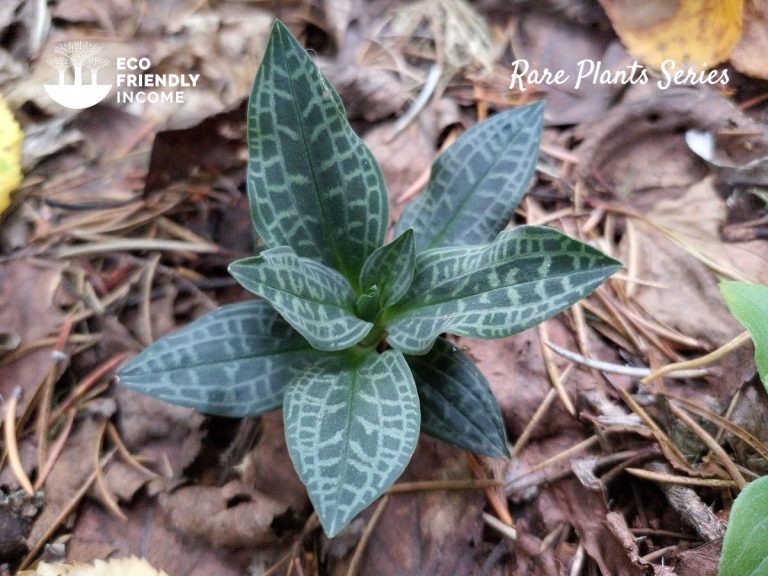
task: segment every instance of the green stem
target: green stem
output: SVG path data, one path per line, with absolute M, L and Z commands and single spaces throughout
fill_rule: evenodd
M 377 324 L 376 323 L 370 332 L 359 344 L 360 346 L 368 348 L 369 347 L 375 347 L 385 338 L 386 334 L 384 327 Z

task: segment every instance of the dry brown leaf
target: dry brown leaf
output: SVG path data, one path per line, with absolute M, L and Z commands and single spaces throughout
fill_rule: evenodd
M 410 99 L 410 95 L 399 79 L 387 70 L 373 67 L 354 64 L 336 63 L 331 65 L 322 67 L 322 71 L 328 78 L 341 97 L 344 103 L 347 115 L 350 120 L 363 119 L 369 122 L 375 122 L 395 115 L 402 111 Z
M 721 276 L 740 281 L 762 284 L 768 283 L 768 267 L 766 267 L 766 250 L 763 242 L 731 244 L 725 243 L 720 239 L 719 226 L 726 221 L 726 206 L 713 187 L 713 179 L 709 177 L 690 187 L 687 192 L 677 198 L 660 201 L 647 215 L 647 221 L 676 244 Z
M 3 330 L 17 332 L 21 337 L 21 346 L 27 345 L 46 337 L 55 336 L 63 319 L 63 314 L 57 306 L 55 301 L 61 282 L 62 265 L 58 263 L 24 258 L 19 260 L 12 260 L 0 265 L 0 324 Z M 10 398 L 13 388 L 19 386 L 27 393 L 22 398 L 21 411 L 32 398 L 31 392 L 40 384 L 52 365 L 51 345 L 31 352 L 0 368 L 0 394 L 5 398 Z
M 744 74 L 763 79 L 768 79 L 768 58 L 765 57 L 768 52 L 768 0 L 746 0 L 744 8 L 744 20 L 742 37 L 731 54 L 730 61 L 734 68 Z
M 485 500 L 481 490 L 463 491 L 432 491 L 396 494 L 390 497 L 366 547 L 360 573 L 369 576 L 400 576 L 404 574 L 455 575 L 477 574 L 489 551 L 482 549 L 483 522 L 481 516 Z M 416 452 L 400 481 L 470 478 L 471 474 L 462 451 L 430 438 L 422 437 Z M 328 556 L 337 560 L 330 574 L 340 576 L 347 574 L 352 549 L 378 503 L 376 502 L 340 535 L 329 543 Z
M 665 60 L 670 60 L 696 68 L 701 67 L 712 67 L 728 59 L 741 34 L 743 0 L 656 0 L 641 2 L 630 0 L 600 0 L 610 19 L 615 30 L 632 55 L 646 65 L 656 69 L 661 69 Z
M 167 511 L 170 525 L 176 530 L 205 540 L 214 548 L 226 547 L 230 548 L 274 545 L 278 540 L 270 525 L 274 518 L 285 511 L 283 505 L 262 494 L 257 493 L 244 487 L 238 491 L 236 486 L 227 485 L 223 487 L 193 486 L 183 487 L 167 495 L 163 495 L 160 501 L 163 508 Z M 227 491 L 233 491 L 232 498 L 227 498 Z M 242 498 L 247 501 L 238 503 Z
M 686 148 L 683 131 L 691 128 L 713 130 L 731 123 L 741 128 L 745 123 L 744 116 L 729 102 L 711 92 L 683 88 L 671 89 L 663 93 L 653 92 L 649 96 L 647 87 L 635 86 L 628 90 L 626 101 L 610 110 L 594 124 L 581 126 L 576 130 L 585 139 L 577 151 L 580 158 L 579 174 L 591 188 L 613 192 L 617 196 L 625 198 L 636 192 L 657 188 L 686 187 L 702 179 L 707 173 L 707 166 Z M 643 206 L 644 195 L 635 194 L 631 200 L 635 206 Z
M 104 559 L 114 556 L 124 556 L 137 555 L 147 559 L 153 566 L 166 571 L 173 576 L 237 576 L 245 573 L 246 559 L 203 545 L 200 541 L 183 537 L 170 527 L 166 516 L 155 500 L 146 498 L 136 498 L 137 502 L 121 507 L 128 520 L 124 522 L 116 522 L 113 516 L 102 507 L 89 501 L 80 507 L 70 541 L 67 547 L 67 562 L 86 562 L 98 558 Z M 282 552 L 279 548 L 274 551 L 274 557 Z
M 36 569 L 20 572 L 17 576 L 169 576 L 166 572 L 154 568 L 145 560 L 135 557 L 120 559 L 111 559 L 107 561 L 97 560 L 92 565 L 77 563 L 73 565 L 40 563 Z

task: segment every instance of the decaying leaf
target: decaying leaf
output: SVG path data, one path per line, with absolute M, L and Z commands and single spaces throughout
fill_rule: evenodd
M 10 205 L 10 193 L 20 184 L 22 177 L 20 159 L 23 134 L 18 124 L 14 118 L 4 99 L 0 95 L 0 214 Z
M 77 563 L 72 565 L 40 563 L 36 569 L 20 572 L 17 576 L 169 576 L 166 572 L 153 568 L 146 560 L 135 557 L 120 559 L 112 559 L 107 561 L 97 560 L 92 565 Z
M 768 59 L 764 58 L 768 50 L 768 0 L 746 0 L 744 8 L 743 31 L 741 38 L 731 54 L 730 61 L 734 68 L 744 74 L 763 79 L 768 79 Z
M 701 67 L 710 68 L 727 59 L 741 36 L 743 0 L 657 0 L 642 2 L 635 2 L 631 0 L 600 0 L 620 38 L 632 55 L 646 65 L 661 70 L 666 59 L 696 68 Z

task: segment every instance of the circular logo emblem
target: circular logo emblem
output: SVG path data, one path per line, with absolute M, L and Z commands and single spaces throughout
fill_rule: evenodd
M 44 85 L 46 92 L 54 101 L 63 106 L 72 109 L 82 109 L 90 107 L 102 101 L 110 91 L 113 86 L 108 84 L 99 84 L 97 76 L 99 70 L 110 63 L 108 59 L 98 56 L 101 49 L 97 44 L 86 41 L 72 41 L 57 44 L 54 49 L 54 55 L 47 59 L 47 63 L 58 71 L 58 84 L 48 84 Z M 71 72 L 72 83 L 67 81 Z

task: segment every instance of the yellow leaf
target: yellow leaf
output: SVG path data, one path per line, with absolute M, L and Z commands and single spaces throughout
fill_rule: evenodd
M 734 68 L 743 74 L 762 79 L 768 79 L 768 36 L 768 0 L 746 0 L 744 11 L 744 30 L 740 40 L 734 49 L 731 55 L 730 61 Z
M 660 69 L 665 60 L 673 60 L 678 64 L 695 68 L 702 67 L 710 68 L 727 59 L 740 37 L 742 28 L 743 0 L 651 0 L 647 1 L 623 0 L 599 0 L 613 24 L 614 29 L 632 56 L 651 68 Z
M 72 565 L 40 563 L 35 570 L 19 572 L 17 576 L 169 576 L 165 571 L 155 569 L 144 560 L 134 557 L 122 559 L 113 559 L 108 561 L 96 560 L 93 565 L 79 564 Z
M 10 194 L 19 184 L 22 178 L 20 158 L 23 133 L 13 116 L 4 99 L 0 95 L 0 214 L 10 205 Z

